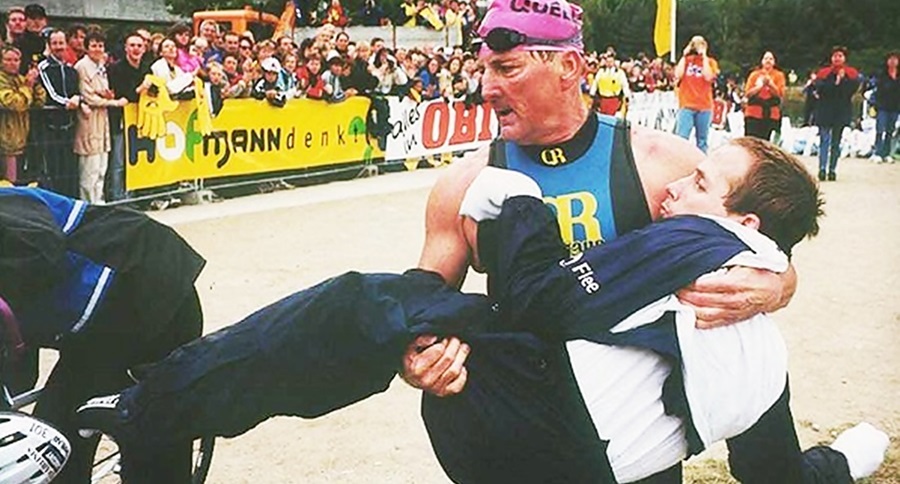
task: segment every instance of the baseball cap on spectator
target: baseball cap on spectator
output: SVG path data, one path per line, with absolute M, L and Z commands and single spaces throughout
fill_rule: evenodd
M 584 52 L 584 46 L 582 34 L 583 12 L 581 7 L 563 0 L 492 0 L 477 32 L 481 42 L 481 54 L 486 51 L 503 52 L 514 50 L 545 51 L 569 51 Z
M 281 66 L 278 60 L 274 57 L 270 57 L 265 59 L 261 63 L 261 67 L 264 71 L 269 72 L 281 72 Z
M 343 65 L 344 63 L 344 59 L 342 56 L 338 55 L 329 55 L 326 60 L 326 64 L 329 68 L 330 67 L 334 65 Z
M 46 11 L 42 5 L 36 4 L 28 4 L 24 9 L 24 13 L 27 19 L 36 19 L 47 18 Z

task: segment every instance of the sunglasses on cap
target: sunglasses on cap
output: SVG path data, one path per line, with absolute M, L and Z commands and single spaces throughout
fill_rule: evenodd
M 562 46 L 576 44 L 580 41 L 580 34 L 576 36 L 565 39 L 545 39 L 532 37 L 514 30 L 502 27 L 492 29 L 485 37 L 473 40 L 473 47 L 476 53 L 484 45 L 496 52 L 506 52 L 523 45 L 558 46 Z

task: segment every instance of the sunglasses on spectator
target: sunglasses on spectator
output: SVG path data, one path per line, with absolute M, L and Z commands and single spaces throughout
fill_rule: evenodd
M 508 28 L 499 27 L 492 29 L 485 37 L 473 40 L 473 46 L 476 52 L 484 45 L 487 45 L 492 51 L 500 53 L 509 51 L 519 46 L 526 45 L 561 46 L 579 43 L 580 36 L 571 37 L 566 39 L 546 39 L 531 37 L 522 33 Z
M 246 45 L 240 45 L 240 47 L 239 48 L 243 50 L 244 49 L 248 50 L 252 48 L 250 47 L 252 46 L 244 44 Z

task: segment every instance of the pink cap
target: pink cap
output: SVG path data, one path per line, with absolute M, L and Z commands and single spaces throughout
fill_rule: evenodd
M 573 51 L 583 52 L 584 46 L 581 32 L 582 26 L 583 8 L 565 0 L 492 0 L 477 32 L 480 37 L 484 38 L 494 29 L 503 28 L 515 31 L 528 37 L 529 41 L 517 47 L 517 50 Z M 482 48 L 482 54 L 488 48 L 485 44 Z

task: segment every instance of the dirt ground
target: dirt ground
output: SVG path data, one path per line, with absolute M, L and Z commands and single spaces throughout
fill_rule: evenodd
M 790 307 L 776 314 L 789 345 L 793 409 L 804 446 L 831 439 L 830 431 L 864 419 L 886 430 L 892 437 L 892 454 L 897 454 L 900 435 L 900 304 L 896 295 L 900 280 L 900 165 L 875 165 L 864 160 L 850 159 L 841 161 L 840 182 L 823 184 L 827 203 L 820 236 L 796 247 L 794 261 L 801 282 Z M 209 332 L 234 322 L 267 303 L 345 270 L 400 271 L 415 265 L 423 238 L 423 211 L 429 187 L 441 170 L 433 169 L 324 185 L 165 211 L 154 215 L 174 227 L 209 260 L 198 284 Z M 397 379 L 388 392 L 315 421 L 276 417 L 237 439 L 218 439 L 210 478 L 211 483 L 448 483 L 430 448 L 418 411 L 419 394 Z M 715 448 L 693 463 L 688 480 L 699 481 L 721 474 L 721 467 L 696 461 L 725 455 Z M 476 277 L 467 281 L 468 290 L 483 290 L 483 279 Z M 898 482 L 900 473 L 889 473 L 870 482 Z

